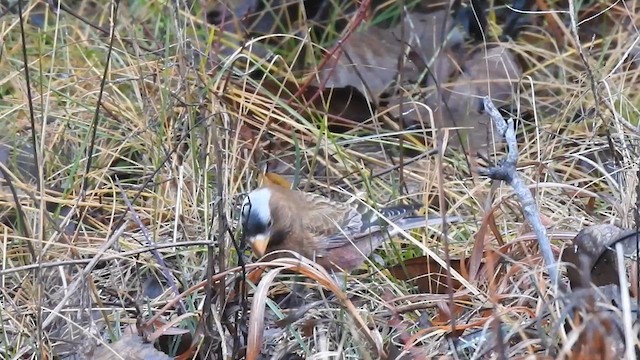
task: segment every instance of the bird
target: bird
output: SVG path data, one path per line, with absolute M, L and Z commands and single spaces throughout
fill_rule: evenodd
M 321 195 L 291 189 L 277 185 L 266 185 L 249 192 L 242 204 L 241 213 L 242 238 L 250 244 L 255 255 L 262 257 L 283 250 L 294 251 L 329 270 L 341 272 L 351 272 L 363 264 L 368 256 L 387 239 L 400 233 L 399 228 L 404 231 L 443 222 L 441 218 L 431 219 L 418 215 L 416 206 L 404 205 L 382 208 L 377 212 L 363 203 L 337 202 Z M 447 222 L 458 221 L 458 217 L 451 217 Z M 389 222 L 394 223 L 397 227 L 389 226 Z

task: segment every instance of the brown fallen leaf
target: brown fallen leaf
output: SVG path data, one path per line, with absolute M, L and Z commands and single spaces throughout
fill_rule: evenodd
M 619 278 L 616 263 L 616 256 L 614 251 L 608 248 L 625 232 L 616 225 L 604 224 L 602 225 L 594 225 L 581 230 L 572 241 L 572 246 L 565 248 L 561 257 L 562 261 L 568 263 L 567 268 L 567 274 L 572 290 L 591 287 L 591 282 L 597 286 L 613 284 L 619 285 Z
M 409 281 L 413 281 L 422 293 L 439 294 L 446 294 L 448 289 L 447 284 L 447 279 L 446 268 L 443 267 L 430 257 L 426 256 L 422 256 L 402 261 L 403 263 L 387 268 L 393 276 L 400 280 Z M 451 268 L 462 273 L 466 273 L 462 268 L 463 261 L 459 259 L 452 259 L 451 264 Z M 460 282 L 452 278 L 453 292 L 462 286 Z
M 338 58 L 334 56 L 325 67 L 315 74 L 316 78 L 311 84 L 319 87 L 323 85 L 327 88 L 340 88 L 351 86 L 357 89 L 377 103 L 380 96 L 395 79 L 398 73 L 398 61 L 403 51 L 403 46 L 392 33 L 387 30 L 371 26 L 365 31 L 351 34 L 342 45 L 342 52 Z M 416 81 L 420 73 L 419 69 L 412 61 L 404 61 L 404 68 L 400 70 L 404 75 L 406 80 Z
M 440 87 L 431 86 L 418 96 L 406 93 L 391 97 L 388 101 L 388 111 L 395 117 L 403 120 L 405 126 L 432 128 L 443 130 L 454 128 L 460 133 L 460 137 L 466 149 L 470 147 L 470 153 L 486 155 L 488 145 L 495 143 L 492 139 L 492 124 L 488 116 L 482 112 L 482 97 L 489 96 L 499 107 L 510 103 L 514 92 L 514 88 L 523 72 L 511 51 L 506 47 L 498 45 L 485 52 L 484 48 L 469 55 L 465 61 L 460 61 L 461 56 L 458 49 L 451 47 L 443 49 L 443 54 L 437 61 L 436 74 L 439 78 Z M 447 138 L 448 144 L 455 147 L 460 146 L 459 138 L 454 132 L 443 133 Z M 459 75 L 452 74 L 447 70 L 459 68 Z
M 429 73 L 426 77 L 427 88 L 437 83 L 443 83 L 448 80 L 461 54 L 457 50 L 464 41 L 464 36 L 458 28 L 453 26 L 453 21 L 449 20 L 447 11 L 436 11 L 427 14 L 419 13 L 407 13 L 402 23 L 397 25 L 392 31 L 397 39 L 402 39 L 403 34 L 410 50 L 409 58 L 413 59 L 421 71 L 428 69 Z
M 522 71 L 511 51 L 503 46 L 497 46 L 490 49 L 485 53 L 482 49 L 465 61 L 462 74 L 454 81 L 452 87 L 445 87 L 444 98 L 450 111 L 443 107 L 438 108 L 436 119 L 439 128 L 450 127 L 469 127 L 463 133 L 462 139 L 470 148 L 472 153 L 478 152 L 485 153 L 487 145 L 494 143 L 492 136 L 492 123 L 489 117 L 482 112 L 483 108 L 482 101 L 483 97 L 489 96 L 497 107 L 509 104 L 513 96 L 515 84 L 519 81 Z M 457 138 L 453 138 L 451 143 L 455 146 Z
M 449 49 L 464 42 L 460 31 L 452 26 L 453 21 L 448 21 L 448 28 L 443 27 L 449 15 L 444 11 L 438 11 L 429 14 L 409 13 L 403 18 L 403 22 L 392 29 L 384 29 L 372 26 L 363 31 L 354 33 L 343 42 L 340 57 L 333 59 L 315 75 L 316 79 L 311 83 L 319 87 L 323 85 L 327 88 L 341 88 L 350 86 L 357 89 L 375 104 L 381 104 L 383 93 L 395 93 L 388 88 L 399 79 L 404 83 L 415 84 L 424 76 L 428 85 L 434 84 L 436 80 L 440 82 L 446 81 L 454 66 Z

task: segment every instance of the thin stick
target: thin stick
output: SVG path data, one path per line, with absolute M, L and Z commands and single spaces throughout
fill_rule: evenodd
M 549 240 L 546 233 L 546 229 L 542 223 L 536 203 L 528 188 L 519 176 L 516 168 L 518 156 L 518 150 L 514 122 L 511 117 L 506 123 L 489 97 L 484 97 L 484 108 L 495 124 L 499 134 L 504 137 L 508 147 L 507 157 L 499 161 L 497 166 L 486 169 L 479 170 L 479 174 L 487 176 L 493 180 L 501 180 L 510 184 L 521 203 L 524 214 L 531 225 L 538 241 L 544 262 L 549 272 L 553 286 L 557 288 L 558 279 L 557 265 L 555 261 Z

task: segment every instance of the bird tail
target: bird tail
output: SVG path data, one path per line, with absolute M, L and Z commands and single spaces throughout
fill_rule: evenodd
M 443 218 L 439 217 L 412 216 L 398 219 L 386 226 L 386 230 L 383 228 L 371 233 L 367 236 L 352 242 L 359 252 L 344 252 L 340 261 L 344 264 L 355 264 L 350 266 L 354 268 L 363 261 L 363 255 L 367 258 L 374 250 L 391 237 L 398 235 L 401 229 L 405 231 L 418 228 L 435 225 L 443 223 Z M 458 216 L 446 217 L 446 223 L 454 223 L 463 221 L 466 218 Z
M 393 224 L 397 226 L 389 225 L 387 230 L 391 236 L 396 235 L 400 233 L 399 228 L 405 231 L 428 226 L 432 226 L 442 224 L 446 221 L 447 224 L 457 223 L 465 220 L 465 218 L 461 216 L 447 216 L 446 218 L 438 217 L 429 217 L 425 218 L 424 216 L 413 216 L 396 220 Z

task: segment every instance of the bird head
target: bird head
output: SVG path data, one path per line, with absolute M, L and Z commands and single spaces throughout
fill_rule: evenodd
M 270 205 L 272 193 L 270 189 L 266 187 L 251 191 L 243 202 L 242 209 L 242 219 L 243 235 L 244 239 L 250 243 L 256 255 L 261 256 L 265 254 L 272 235 L 273 219 Z

